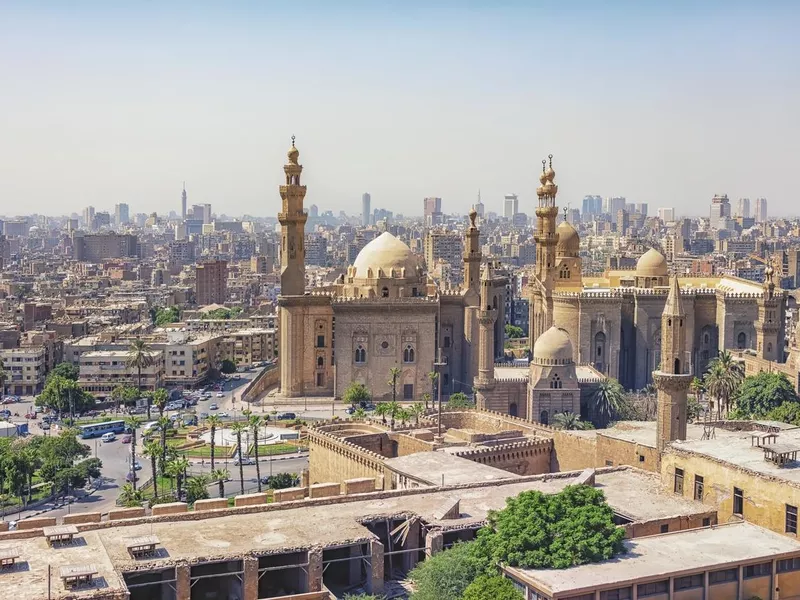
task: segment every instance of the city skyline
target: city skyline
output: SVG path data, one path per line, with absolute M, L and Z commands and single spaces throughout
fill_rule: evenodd
M 441 197 L 444 212 L 466 213 L 480 191 L 487 210 L 501 214 L 504 194 L 519 194 L 519 211 L 532 215 L 541 158 L 552 152 L 558 159 L 562 200 L 576 209 L 585 195 L 620 196 L 652 208 L 675 207 L 677 215 L 701 215 L 715 193 L 727 193 L 731 199 L 767 197 L 770 216 L 796 213 L 790 157 L 796 155 L 800 125 L 793 111 L 798 99 L 797 42 L 790 38 L 795 7 L 773 6 L 766 10 L 737 3 L 706 3 L 688 19 L 680 6 L 633 11 L 620 2 L 599 11 L 584 3 L 572 7 L 471 4 L 468 11 L 449 3 L 430 8 L 411 2 L 401 14 L 347 2 L 335 10 L 319 3 L 313 12 L 243 3 L 229 9 L 153 7 L 143 10 L 90 3 L 68 10 L 52 2 L 33 8 L 14 2 L 5 5 L 0 41 L 8 92 L 0 101 L 6 119 L 0 127 L 0 195 L 8 206 L 45 214 L 79 212 L 88 205 L 112 212 L 115 204 L 128 204 L 133 212 L 180 212 L 181 183 L 186 180 L 191 204 L 211 203 L 219 214 L 269 216 L 277 213 L 281 162 L 294 133 L 303 153 L 309 204 L 358 216 L 365 189 L 374 205 L 411 215 L 421 214 L 423 197 Z M 716 35 L 720 45 L 707 44 Z

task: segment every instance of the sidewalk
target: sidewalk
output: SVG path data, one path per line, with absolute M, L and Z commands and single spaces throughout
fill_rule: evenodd
M 300 453 L 284 454 L 273 456 L 259 456 L 259 463 L 279 461 L 293 459 L 297 459 L 308 458 L 310 452 L 298 452 Z M 189 463 L 193 465 L 210 465 L 210 458 L 208 459 L 190 459 Z M 222 456 L 215 457 L 215 463 L 218 464 L 226 462 L 226 458 Z M 227 462 L 233 462 L 236 458 L 228 458 Z

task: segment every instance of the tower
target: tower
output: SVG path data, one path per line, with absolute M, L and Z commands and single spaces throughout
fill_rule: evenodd
M 558 187 L 554 182 L 555 172 L 552 167 L 552 155 L 551 153 L 549 167 L 546 160 L 542 161 L 542 173 L 539 178 L 541 184 L 537 189 L 539 203 L 536 209 L 537 229 L 534 237 L 536 244 L 535 276 L 531 284 L 529 318 L 530 339 L 535 340 L 552 326 L 553 303 L 552 299 L 553 283 L 553 273 L 556 261 L 556 247 L 558 240 L 556 225 L 558 210 L 556 199 Z
M 494 387 L 494 328 L 497 317 L 497 309 L 493 308 L 492 301 L 492 269 L 490 264 L 486 263 L 483 268 L 480 281 L 480 304 L 478 313 L 479 333 L 478 375 L 474 379 L 474 387 L 476 394 L 476 404 L 478 408 L 487 409 L 487 395 Z
M 295 139 L 292 135 L 292 145 L 287 154 L 288 162 L 283 166 L 286 177 L 286 184 L 279 187 L 282 203 L 282 209 L 278 216 L 281 227 L 281 296 L 299 296 L 304 294 L 305 286 L 305 264 L 304 231 L 307 216 L 303 205 L 306 192 L 306 186 L 300 184 L 300 178 L 302 171 L 302 166 L 298 163 L 299 153 L 294 144 Z
M 474 208 L 469 211 L 470 226 L 467 229 L 465 236 L 465 247 L 463 256 L 464 268 L 464 279 L 465 287 L 478 291 L 479 281 L 481 277 L 480 270 L 480 265 L 482 256 L 480 248 L 479 235 L 479 230 L 476 225 L 477 212 Z
M 370 225 L 371 207 L 371 195 L 368 193 L 362 193 L 362 224 L 365 228 Z
M 660 455 L 667 443 L 676 440 L 685 440 L 687 423 L 687 400 L 688 390 L 693 378 L 686 356 L 686 314 L 683 308 L 677 274 L 671 278 L 669 292 L 661 320 L 661 368 L 653 373 L 654 383 L 657 389 L 657 449 Z
M 761 358 L 771 361 L 783 362 L 783 337 L 782 332 L 784 320 L 782 312 L 783 304 L 783 298 L 781 293 L 776 293 L 774 279 L 774 269 L 771 259 L 765 270 L 765 276 L 762 296 L 757 300 L 758 308 L 758 319 L 755 324 L 757 343 L 757 352 Z
M 181 195 L 181 210 L 182 220 L 185 220 L 187 215 L 187 194 L 185 186 L 185 180 L 183 183 L 183 189 Z

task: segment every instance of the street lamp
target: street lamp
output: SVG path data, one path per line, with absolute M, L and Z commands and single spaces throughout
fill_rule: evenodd
M 433 365 L 436 372 L 439 376 L 437 380 L 437 405 L 438 403 L 437 436 L 438 440 L 441 441 L 442 437 L 442 371 L 447 362 L 446 357 L 442 357 L 442 348 L 439 346 L 437 360 Z

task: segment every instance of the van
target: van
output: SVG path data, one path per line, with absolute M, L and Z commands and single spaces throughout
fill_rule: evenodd
M 101 437 L 102 442 L 111 442 L 115 440 L 116 439 L 116 435 L 112 432 L 108 432 L 104 434 Z

